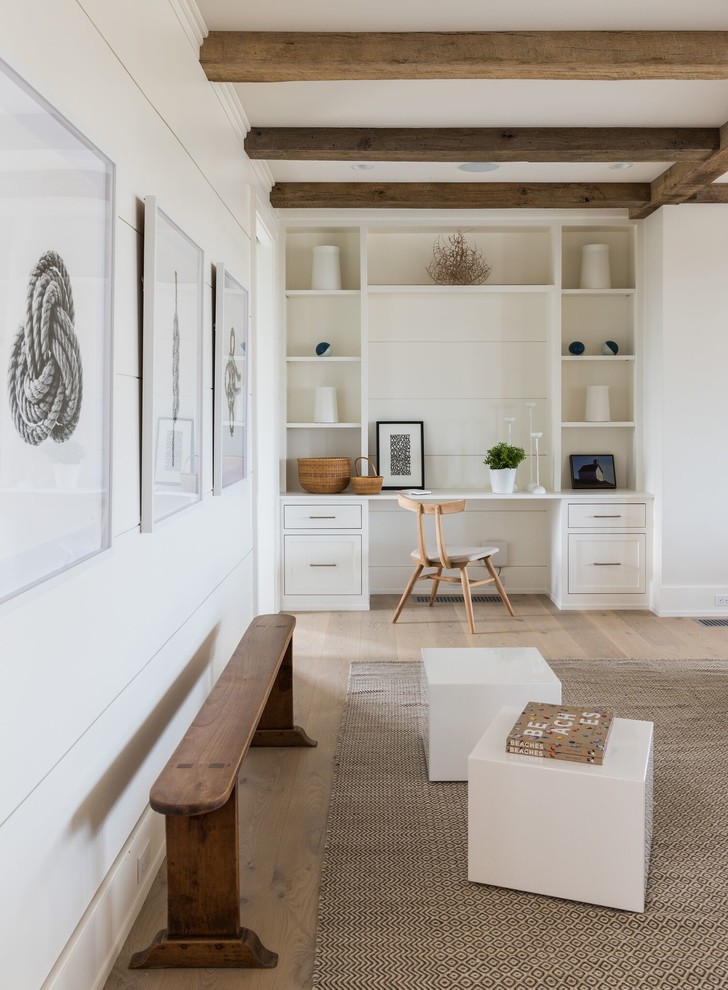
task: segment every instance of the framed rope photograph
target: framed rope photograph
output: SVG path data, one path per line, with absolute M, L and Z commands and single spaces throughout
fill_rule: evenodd
M 248 312 L 248 292 L 228 271 L 223 263 L 216 264 L 215 309 L 214 437 L 213 454 L 213 494 L 220 495 L 226 489 L 247 477 L 248 412 L 248 361 L 249 357 Z
M 151 532 L 158 523 L 200 501 L 202 470 L 202 430 L 203 252 L 158 206 L 155 196 L 145 198 L 143 332 L 142 432 L 142 532 Z
M 424 488 L 424 462 L 423 421 L 377 421 L 376 426 L 376 434 L 378 475 L 383 477 L 382 489 Z
M 110 548 L 111 454 L 112 294 L 115 169 L 110 159 L 61 115 L 47 100 L 0 60 L 0 156 L 7 165 L 0 170 L 0 242 L 3 257 L 0 284 L 0 354 L 3 366 L 0 403 L 0 602 L 5 601 Z

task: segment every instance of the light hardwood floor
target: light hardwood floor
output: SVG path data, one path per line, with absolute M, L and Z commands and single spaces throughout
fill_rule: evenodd
M 240 789 L 242 924 L 253 928 L 266 946 L 280 954 L 275 970 L 204 970 L 130 971 L 127 967 L 131 954 L 147 945 L 157 930 L 165 926 L 164 866 L 157 879 L 105 986 L 105 990 L 260 990 L 296 990 L 310 987 L 314 953 L 318 889 L 335 749 L 350 662 L 358 660 L 418 661 L 422 646 L 535 646 L 547 658 L 723 658 L 728 656 L 728 628 L 707 628 L 688 618 L 660 619 L 648 612 L 559 612 L 544 596 L 513 596 L 516 618 L 509 618 L 501 604 L 475 604 L 476 635 L 470 636 L 463 604 L 439 604 L 432 608 L 410 601 L 396 625 L 391 622 L 396 596 L 374 597 L 371 612 L 299 613 L 294 640 L 295 718 L 320 744 L 314 750 L 252 750 L 245 759 Z

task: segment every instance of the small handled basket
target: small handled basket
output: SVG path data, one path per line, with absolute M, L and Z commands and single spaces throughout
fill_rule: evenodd
M 380 494 L 383 482 L 383 477 L 376 475 L 376 469 L 371 460 L 367 457 L 357 457 L 354 463 L 356 474 L 351 480 L 352 489 L 356 495 L 373 495 Z M 360 474 L 359 461 L 366 461 L 368 465 L 367 472 L 370 468 L 374 472 L 374 476 L 363 476 Z

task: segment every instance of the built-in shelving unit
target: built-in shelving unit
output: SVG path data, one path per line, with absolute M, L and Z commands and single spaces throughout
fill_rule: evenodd
M 520 489 L 506 509 L 497 498 L 488 502 L 489 476 L 482 459 L 491 445 L 508 438 L 530 451 L 530 429 L 539 432 L 540 483 L 567 503 L 595 499 L 601 492 L 571 491 L 569 454 L 614 454 L 620 500 L 627 505 L 641 487 L 640 448 L 642 428 L 637 225 L 619 218 L 600 221 L 520 220 L 462 225 L 467 241 L 481 251 L 492 268 L 487 283 L 473 286 L 435 285 L 426 272 L 436 240 L 457 230 L 459 224 L 397 216 L 396 222 L 358 218 L 351 213 L 329 214 L 319 227 L 311 224 L 309 213 L 285 218 L 285 384 L 284 455 L 281 482 L 283 508 L 303 498 L 297 478 L 297 457 L 323 456 L 376 457 L 376 421 L 424 421 L 425 483 L 428 489 L 471 494 L 460 542 L 504 541 L 509 547 L 504 573 L 510 590 L 547 591 L 565 607 L 585 607 L 596 600 L 567 591 L 566 544 L 561 545 L 562 572 L 553 551 L 569 527 L 569 512 L 525 491 L 536 465 L 527 457 L 517 476 Z M 305 534 L 286 522 L 283 531 L 289 542 L 305 535 L 306 546 L 325 555 L 337 539 L 361 547 L 362 587 L 344 607 L 366 607 L 366 570 L 375 592 L 400 592 L 406 576 L 409 539 L 389 498 L 361 500 L 362 527 L 371 522 L 371 556 L 364 530 L 355 538 L 343 525 L 338 533 Z M 336 292 L 310 289 L 314 246 L 334 243 L 340 248 L 342 288 Z M 611 288 L 580 288 L 582 246 L 595 243 L 609 244 Z M 314 391 L 319 384 L 337 388 L 339 423 L 313 423 Z M 609 387 L 611 418 L 606 422 L 588 422 L 585 417 L 586 385 Z M 323 567 L 315 561 L 306 565 L 284 596 L 285 607 L 324 607 L 319 593 L 299 593 L 308 566 Z M 315 355 L 316 343 L 326 340 L 333 346 L 328 358 Z M 620 605 L 644 602 L 625 586 Z M 574 339 L 584 343 L 585 352 L 577 357 L 567 349 Z M 601 353 L 607 339 L 618 343 L 617 355 Z
M 569 455 L 583 453 L 614 454 L 618 486 L 633 490 L 640 486 L 637 432 L 639 428 L 638 403 L 639 372 L 635 308 L 637 277 L 636 271 L 635 224 L 564 226 L 561 231 L 561 369 L 559 390 L 561 399 L 560 450 L 561 485 L 570 486 Z M 579 288 L 582 248 L 591 243 L 608 244 L 611 288 L 585 289 Z M 588 422 L 585 418 L 586 390 L 588 385 L 608 386 L 611 416 L 609 422 Z M 571 341 L 582 341 L 586 351 L 577 357 L 567 352 Z M 602 346 L 607 339 L 616 342 L 619 349 L 616 355 L 603 355 Z

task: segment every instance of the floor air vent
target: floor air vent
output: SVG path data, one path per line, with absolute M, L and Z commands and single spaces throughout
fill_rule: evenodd
M 480 595 L 474 594 L 472 597 L 472 603 L 501 603 L 500 597 L 496 595 Z M 464 604 L 464 597 L 461 595 L 438 595 L 435 600 L 436 603 L 459 603 Z M 417 603 L 425 603 L 429 602 L 429 596 L 419 595 L 414 597 Z
M 695 620 L 703 626 L 716 627 L 728 627 L 728 618 L 704 618 Z

